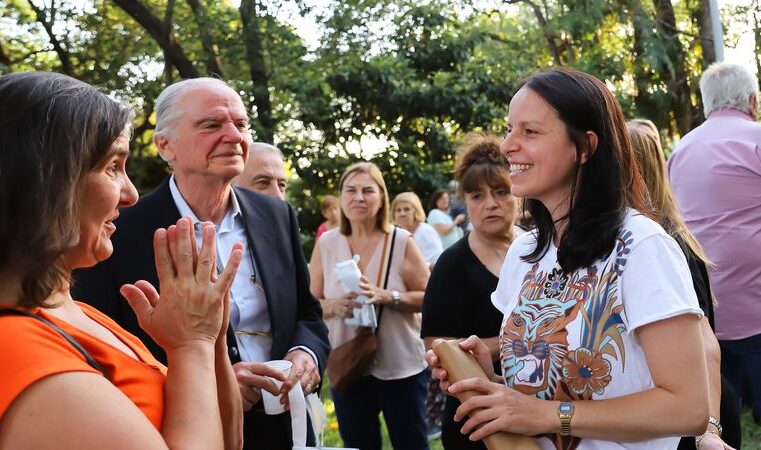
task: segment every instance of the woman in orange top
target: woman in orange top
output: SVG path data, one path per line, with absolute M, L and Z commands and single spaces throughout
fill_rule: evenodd
M 153 238 L 162 293 L 143 280 L 121 288 L 143 327 L 168 353 L 168 369 L 156 361 L 139 341 L 98 311 L 72 300 L 69 291 L 72 270 L 93 265 L 110 256 L 118 208 L 134 205 L 138 194 L 125 173 L 131 112 L 84 82 L 53 73 L 35 72 L 0 76 L 0 250 L 0 301 L 5 313 L 31 312 L 27 315 L 3 315 L 0 319 L 0 448 L 27 449 L 121 448 L 126 449 L 197 448 L 201 449 L 240 448 L 242 437 L 242 408 L 238 386 L 227 356 L 225 337 L 227 310 L 226 296 L 242 255 L 240 246 L 234 248 L 224 271 L 217 278 L 215 268 L 214 226 L 205 224 L 202 249 L 197 250 L 189 219 L 181 219 L 176 226 L 157 230 Z

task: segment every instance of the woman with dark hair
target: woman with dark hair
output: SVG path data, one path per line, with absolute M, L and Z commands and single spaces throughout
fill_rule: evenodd
M 709 410 L 711 419 L 705 432 L 697 438 L 687 437 L 681 439 L 678 448 L 682 450 L 697 449 L 713 449 L 718 450 L 740 448 L 741 438 L 739 407 L 736 395 L 731 386 L 721 375 L 721 350 L 713 329 L 713 313 L 714 299 L 706 266 L 711 264 L 697 240 L 687 227 L 679 213 L 668 178 L 666 162 L 657 128 L 649 119 L 634 119 L 626 123 L 638 166 L 643 175 L 650 196 L 654 218 L 677 242 L 686 256 L 699 304 L 705 315 L 701 323 L 709 379 Z
M 472 134 L 465 138 L 458 150 L 455 166 L 455 174 L 460 196 L 464 201 L 474 230 L 443 252 L 431 275 L 424 298 L 423 311 L 422 336 L 428 345 L 436 338 L 465 338 L 474 334 L 482 337 L 490 350 L 495 370 L 499 368 L 499 336 L 502 313 L 491 304 L 490 296 L 497 286 L 498 278 L 507 250 L 518 234 L 523 233 L 514 226 L 516 215 L 516 204 L 511 192 L 509 164 L 500 151 L 498 137 Z M 460 426 L 452 419 L 459 404 L 455 397 L 447 397 L 441 420 L 442 442 L 446 449 L 484 449 L 482 442 L 472 442 L 459 431 Z
M 462 231 L 459 226 L 466 218 L 464 214 L 458 214 L 454 219 L 449 215 L 450 205 L 450 197 L 449 192 L 445 189 L 437 189 L 432 194 L 429 203 L 429 213 L 427 219 L 427 223 L 432 226 L 438 232 L 441 239 L 443 248 L 446 249 L 457 241 L 462 235 Z
M 474 441 L 500 430 L 534 436 L 541 448 L 572 449 L 675 449 L 680 435 L 700 435 L 708 423 L 707 374 L 700 325 L 701 316 L 685 258 L 677 243 L 651 218 L 646 188 L 634 159 L 621 108 L 603 82 L 582 72 L 561 68 L 538 73 L 527 80 L 511 100 L 506 135 L 500 149 L 510 162 L 513 193 L 526 199 L 538 229 L 515 240 L 508 251 L 492 301 L 504 315 L 499 341 L 502 375 L 494 375 L 489 347 L 475 336 L 464 340 L 461 347 L 472 352 L 492 381 L 471 378 L 451 384 L 432 351 L 426 356 L 443 388 L 454 394 L 467 391 L 480 393 L 461 405 L 453 419 L 465 421 L 461 429 Z
M 198 252 L 188 219 L 181 219 L 176 226 L 155 231 L 154 239 L 162 292 L 143 280 L 120 290 L 135 311 L 142 327 L 168 352 L 168 369 L 156 361 L 141 342 L 97 310 L 70 298 L 71 270 L 91 266 L 110 256 L 113 249 L 110 239 L 120 207 L 128 207 L 137 201 L 137 192 L 125 173 L 131 112 L 87 84 L 60 74 L 34 72 L 0 76 L 0 295 L 0 380 L 0 448 L 29 449 L 133 448 L 138 449 L 193 448 L 203 449 L 240 448 L 242 441 L 242 407 L 237 385 L 226 351 L 227 294 L 241 257 L 240 247 L 235 247 L 223 273 L 216 277 L 213 225 L 204 225 L 202 247 Z

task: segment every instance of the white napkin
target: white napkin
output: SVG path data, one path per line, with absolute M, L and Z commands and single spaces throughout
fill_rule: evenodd
M 354 292 L 359 293 L 360 289 L 359 285 L 361 276 L 361 272 L 358 267 L 356 258 L 336 263 L 334 267 L 334 272 L 339 279 L 343 288 L 347 292 Z M 344 319 L 347 325 L 372 327 L 373 328 L 377 327 L 377 318 L 374 306 L 366 303 L 369 299 L 363 295 L 359 295 L 355 300 L 364 306 L 360 308 L 354 308 L 352 317 Z

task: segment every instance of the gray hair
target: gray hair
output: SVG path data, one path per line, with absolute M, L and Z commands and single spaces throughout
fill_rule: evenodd
M 262 142 L 250 142 L 249 147 L 249 155 L 256 153 L 263 152 L 270 152 L 276 154 L 281 160 L 285 159 L 283 154 L 282 151 L 275 146 L 268 143 Z
M 741 65 L 719 62 L 711 65 L 702 75 L 699 82 L 704 109 L 704 114 L 706 118 L 714 111 L 725 108 L 736 109 L 750 115 L 752 111 L 750 105 L 750 97 L 758 95 L 758 80 L 748 69 Z
M 186 112 L 175 107 L 178 100 L 184 92 L 190 89 L 205 86 L 223 86 L 232 89 L 227 83 L 220 79 L 205 77 L 197 78 L 187 79 L 170 85 L 165 88 L 156 99 L 155 109 L 156 113 L 156 124 L 154 134 L 155 137 L 163 136 L 166 137 L 172 134 L 172 127 L 177 120 Z

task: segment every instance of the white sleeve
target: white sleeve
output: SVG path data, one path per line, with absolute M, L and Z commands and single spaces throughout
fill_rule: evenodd
M 526 235 L 522 236 L 514 241 L 509 248 L 501 269 L 497 286 L 495 290 L 491 295 L 491 303 L 504 315 L 510 313 L 514 308 L 518 301 L 518 297 L 525 272 L 530 269 L 531 265 L 521 260 L 521 256 L 530 252 L 535 244 L 535 235 L 530 232 L 531 236 Z
M 414 237 L 419 238 L 418 244 L 425 259 L 429 264 L 433 264 L 436 262 L 443 250 L 441 239 L 435 229 L 428 225 L 420 224 L 419 227 L 423 227 L 420 233 Z
M 690 272 L 684 255 L 677 243 L 670 236 L 654 233 L 635 245 L 625 263 L 621 283 L 626 326 L 629 333 L 644 325 L 685 314 L 694 314 L 702 318 L 703 312 L 699 307 Z

